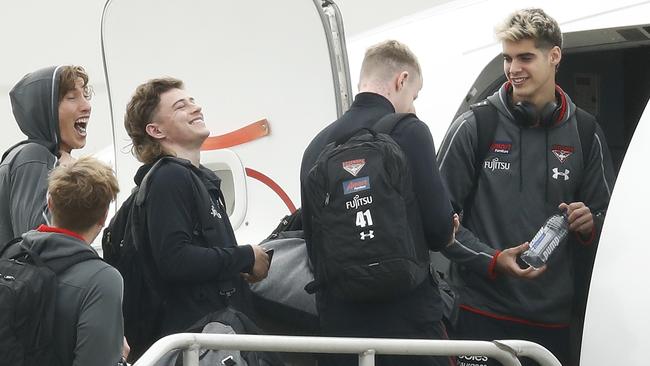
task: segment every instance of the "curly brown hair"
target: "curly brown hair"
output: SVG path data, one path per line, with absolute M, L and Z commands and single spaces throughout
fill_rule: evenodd
M 89 100 L 91 99 L 93 92 L 92 88 L 89 84 L 88 86 L 89 78 L 88 74 L 82 66 L 68 65 L 70 66 L 63 66 L 59 74 L 59 86 L 58 101 L 60 102 L 67 93 L 75 88 L 77 79 L 81 78 L 83 81 L 83 93 L 85 98 Z
M 158 159 L 160 156 L 168 154 L 159 142 L 150 136 L 146 131 L 146 126 L 150 123 L 155 113 L 160 102 L 160 96 L 164 93 L 172 89 L 184 89 L 183 81 L 169 77 L 149 80 L 145 83 L 138 86 L 134 94 L 128 104 L 124 120 L 124 125 L 133 143 L 132 152 L 138 160 L 144 163 L 151 163 Z
M 111 201 L 115 199 L 119 191 L 118 182 L 111 167 L 92 157 L 83 157 L 68 166 L 59 166 L 51 172 L 48 181 L 48 193 L 52 204 L 50 208 L 52 213 L 54 223 L 59 227 L 75 232 L 80 233 L 87 231 L 102 220 L 108 209 Z

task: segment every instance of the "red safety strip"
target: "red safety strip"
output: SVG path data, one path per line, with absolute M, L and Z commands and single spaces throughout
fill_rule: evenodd
M 297 209 L 288 195 L 274 180 L 260 172 L 250 168 L 245 168 L 247 176 L 256 179 L 269 187 L 280 197 L 287 207 L 289 209 L 290 213 L 294 213 Z
M 556 324 L 548 323 L 539 323 L 513 317 L 500 315 L 495 314 L 481 310 L 473 308 L 469 306 L 461 304 L 459 307 L 464 310 L 477 314 L 499 320 L 509 321 L 526 325 L 531 326 L 545 328 L 565 328 L 569 326 L 569 324 L 564 324 L 560 323 Z
M 270 126 L 267 119 L 262 119 L 239 129 L 222 135 L 208 137 L 200 148 L 203 151 L 215 150 L 235 146 L 252 141 L 270 134 Z

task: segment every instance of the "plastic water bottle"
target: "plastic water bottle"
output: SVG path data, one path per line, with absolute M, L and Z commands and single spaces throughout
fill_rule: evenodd
M 530 266 L 536 269 L 542 267 L 547 261 L 552 252 L 554 251 L 566 236 L 569 230 L 568 218 L 566 212 L 555 214 L 548 218 L 545 223 L 530 242 L 528 250 L 521 255 L 521 259 Z

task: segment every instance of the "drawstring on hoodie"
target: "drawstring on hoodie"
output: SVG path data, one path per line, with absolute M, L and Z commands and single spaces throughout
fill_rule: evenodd
M 545 178 L 545 202 L 548 202 L 548 195 L 549 175 L 548 177 L 549 167 L 548 152 L 545 150 L 548 148 L 549 140 L 549 129 L 550 128 L 546 127 L 544 128 L 545 134 L 545 143 L 544 148 L 545 162 L 545 172 L 548 172 L 544 174 Z
M 519 127 L 519 139 L 520 143 L 519 164 L 519 173 L 520 171 L 519 178 L 519 193 L 523 192 L 523 142 L 522 144 L 523 138 L 522 127 Z

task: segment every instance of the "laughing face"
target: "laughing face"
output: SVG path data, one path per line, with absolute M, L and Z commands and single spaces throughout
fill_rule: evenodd
M 160 95 L 160 101 L 151 124 L 156 126 L 156 129 L 160 134 L 153 137 L 162 138 L 165 144 L 179 147 L 184 149 L 191 148 L 200 147 L 204 140 L 208 137 L 210 133 L 205 124 L 201 106 L 195 103 L 194 98 L 189 95 L 186 90 L 173 88 Z
M 502 43 L 503 49 L 504 67 L 504 71 L 507 78 L 512 84 L 513 90 L 513 102 L 527 101 L 537 105 L 541 105 L 554 99 L 555 87 L 555 70 L 561 59 L 561 52 L 560 48 L 556 46 L 548 50 L 537 48 L 533 39 L 525 39 L 518 41 L 505 41 Z
M 86 143 L 87 129 L 91 108 L 89 101 L 84 92 L 84 84 L 83 79 L 79 78 L 75 81 L 75 87 L 64 95 L 59 104 L 59 127 L 61 140 L 59 145 L 59 149 L 64 152 L 70 153 L 71 149 L 78 149 L 84 147 Z

